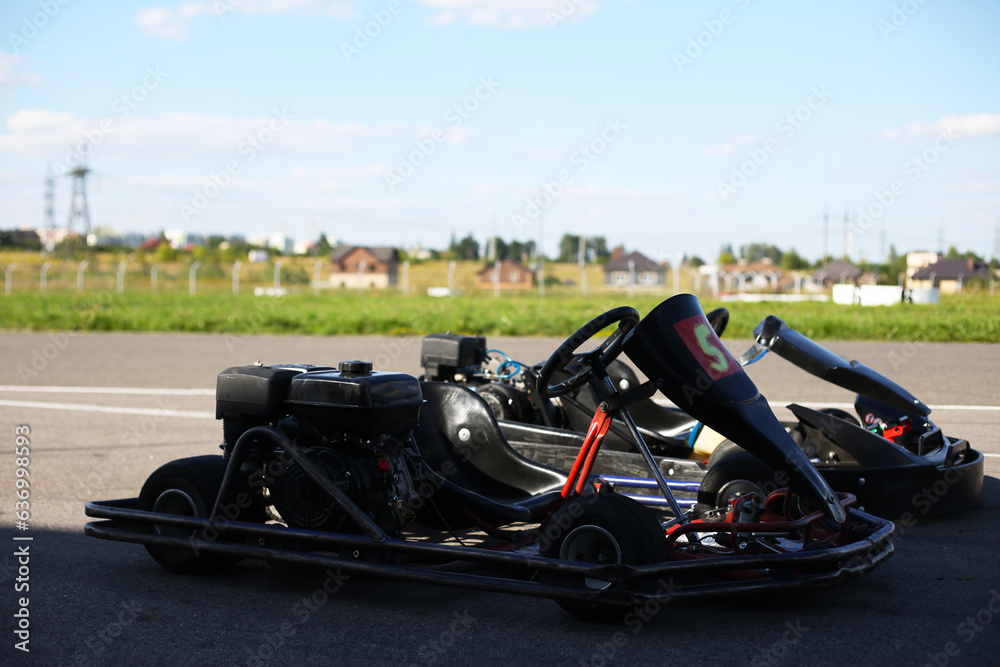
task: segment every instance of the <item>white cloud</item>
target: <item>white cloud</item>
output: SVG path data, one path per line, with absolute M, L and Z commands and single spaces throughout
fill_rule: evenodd
M 740 134 L 730 136 L 726 141 L 719 145 L 701 147 L 697 150 L 699 154 L 712 156 L 732 154 L 737 148 L 740 145 L 759 143 L 763 138 L 759 136 L 750 134 Z
M 569 151 L 553 147 L 526 147 L 515 152 L 515 157 L 526 160 L 552 160 L 565 158 L 569 155 Z
M 180 41 L 186 38 L 189 22 L 196 17 L 209 11 L 208 3 L 200 2 L 187 2 L 175 9 L 160 6 L 139 10 L 134 18 L 135 23 L 148 33 L 160 38 Z
M 35 74 L 25 74 L 18 71 L 18 66 L 22 61 L 21 55 L 0 51 L 0 90 L 8 89 L 23 85 L 33 85 L 39 83 L 41 79 L 39 75 Z
M 239 146 L 266 128 L 273 117 L 241 118 L 183 113 L 168 113 L 152 115 L 135 114 L 122 118 L 110 115 L 102 119 L 80 118 L 70 113 L 41 109 L 22 109 L 6 117 L 6 131 L 0 131 L 0 153 L 62 160 L 73 147 L 86 146 L 88 154 L 107 153 L 114 157 L 147 159 L 151 155 L 177 159 L 207 157 L 220 160 L 239 159 Z M 273 137 L 273 143 L 262 149 L 296 155 L 341 155 L 353 152 L 369 140 L 387 135 L 413 136 L 418 130 L 399 124 L 389 123 L 373 126 L 356 123 L 334 123 L 323 119 L 297 120 L 293 120 Z
M 914 122 L 902 129 L 884 130 L 875 135 L 879 139 L 889 141 L 900 141 L 911 142 L 917 139 L 943 132 L 954 135 L 959 138 L 967 138 L 1000 135 L 1000 113 L 994 114 L 950 115 L 942 117 L 937 123 L 927 124 L 920 122 Z
M 528 28 L 553 27 L 565 20 L 573 20 L 596 11 L 598 7 L 596 0 L 413 0 L 439 11 L 429 19 L 429 23 L 436 25 L 452 25 L 460 17 L 473 26 L 513 28 Z
M 145 31 L 159 38 L 180 41 L 186 39 L 190 23 L 199 16 L 210 14 L 220 19 L 231 13 L 241 13 L 251 15 L 272 15 L 286 13 L 314 16 L 329 16 L 344 20 L 354 19 L 360 16 L 353 10 L 353 3 L 344 1 L 324 2 L 317 0 L 213 0 L 212 2 L 198 1 L 185 2 L 177 7 L 169 7 L 161 5 L 139 10 L 134 18 L 135 23 Z

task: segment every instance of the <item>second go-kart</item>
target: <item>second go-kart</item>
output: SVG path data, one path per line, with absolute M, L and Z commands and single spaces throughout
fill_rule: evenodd
M 784 424 L 794 440 L 833 488 L 854 494 L 867 511 L 890 518 L 943 514 L 976 505 L 981 497 L 985 457 L 962 438 L 947 436 L 929 419 L 930 409 L 901 386 L 858 361 L 847 361 L 793 329 L 773 315 L 754 328 L 755 343 L 736 360 L 742 367 L 758 362 L 769 350 L 819 378 L 855 392 L 855 417 L 842 409 L 815 409 L 797 404 L 788 405 L 797 421 Z M 484 396 L 500 418 L 504 432 L 520 451 L 536 459 L 562 466 L 578 447 L 564 431 L 585 432 L 600 396 L 586 386 L 550 401 L 533 389 L 539 365 L 527 366 L 485 346 L 485 339 L 439 334 L 425 338 L 423 359 L 426 370 L 448 380 L 467 383 Z M 660 405 L 650 397 L 639 397 L 630 406 L 631 415 L 658 463 L 684 501 L 694 503 L 687 483 L 697 482 L 697 503 L 702 509 L 725 508 L 733 497 L 748 490 L 765 492 L 780 484 L 781 474 L 738 443 L 725 438 L 680 407 Z M 615 450 L 598 472 L 637 475 L 634 442 L 622 422 L 610 429 L 604 446 Z M 608 375 L 622 392 L 640 385 L 631 367 L 618 360 L 608 365 Z M 715 333 L 721 335 L 729 316 L 723 308 L 707 316 Z M 450 344 L 454 353 L 450 363 L 461 360 L 461 367 L 441 363 Z
M 696 299 L 687 295 L 664 302 L 640 322 L 634 308 L 617 308 L 595 319 L 562 344 L 539 371 L 538 391 L 551 397 L 588 384 L 602 399 L 570 471 L 527 460 L 509 446 L 487 401 L 467 387 L 456 383 L 423 382 L 404 374 L 373 370 L 366 361 L 341 362 L 337 369 L 304 365 L 248 366 L 228 369 L 217 378 L 217 416 L 223 420 L 223 453 L 167 462 L 147 479 L 137 498 L 88 502 L 88 536 L 142 544 L 159 564 L 182 573 L 230 568 L 241 558 L 420 582 L 552 598 L 573 614 L 590 619 L 620 619 L 648 600 L 827 585 L 871 570 L 892 555 L 891 523 L 857 510 L 852 495 L 835 493 L 811 465 L 709 327 Z M 700 386 L 687 409 L 789 476 L 789 486 L 766 495 L 749 492 L 732 503 L 723 522 L 705 523 L 677 503 L 628 411 L 629 402 L 657 390 L 675 400 Z M 629 429 L 668 507 L 651 508 L 616 492 L 614 484 L 592 472 L 611 421 L 620 419 Z M 612 384 L 606 368 L 623 350 L 652 380 L 637 391 L 622 392 Z M 595 334 L 613 324 L 615 331 L 592 351 L 575 351 Z M 577 369 L 570 378 L 557 382 L 556 375 L 567 366 Z

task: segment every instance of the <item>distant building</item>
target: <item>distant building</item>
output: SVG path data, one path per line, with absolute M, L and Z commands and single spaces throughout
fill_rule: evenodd
M 69 235 L 76 235 L 65 228 L 36 228 L 35 231 L 39 238 L 43 248 L 47 251 L 52 252 L 59 243 L 62 243 Z
M 180 229 L 164 230 L 164 235 L 170 244 L 175 249 L 183 249 L 193 244 L 198 245 L 203 244 L 203 236 L 200 234 L 194 234 Z
M 923 251 L 907 252 L 906 259 L 905 288 L 909 289 L 913 288 L 912 281 L 914 274 L 921 269 L 927 266 L 934 264 L 943 259 L 943 257 L 940 253 Z
M 296 255 L 308 255 L 314 253 L 318 246 L 317 241 L 302 241 L 294 243 L 293 252 Z
M 399 252 L 394 248 L 342 245 L 333 250 L 330 255 L 331 267 L 329 281 L 331 288 L 374 288 L 378 289 L 397 286 L 398 282 Z
M 501 290 L 531 290 L 534 283 L 534 275 L 532 271 L 519 262 L 512 259 L 505 259 L 499 262 L 499 274 L 495 263 L 490 264 L 476 274 L 476 287 L 483 289 L 493 289 L 498 285 Z
M 624 255 L 616 250 L 614 254 L 619 256 L 612 259 L 604 265 L 606 287 L 614 289 L 631 287 L 640 288 L 652 288 L 665 287 L 668 264 L 660 264 L 636 251 Z
M 9 246 L 17 248 L 33 250 L 38 250 L 42 248 L 42 241 L 36 230 L 32 229 L 23 228 L 18 230 L 0 231 L 0 246 Z
M 294 249 L 294 243 L 291 238 L 282 233 L 275 233 L 270 235 L 266 234 L 251 236 L 248 242 L 252 245 L 276 251 L 284 255 L 292 254 Z
M 723 292 L 739 292 L 769 290 L 776 292 L 783 288 L 785 273 L 768 258 L 757 261 L 749 262 L 743 259 L 734 264 L 726 264 L 719 267 L 718 275 L 721 283 L 720 287 Z
M 136 248 L 149 239 L 147 234 L 136 232 L 124 232 L 120 229 L 107 227 L 98 227 L 86 236 L 86 244 L 91 247 L 98 246 L 117 246 L 129 248 Z
M 847 283 L 857 284 L 862 281 L 863 271 L 849 262 L 845 261 L 832 261 L 812 274 L 812 280 L 816 283 L 825 286 Z
M 913 274 L 908 284 L 910 289 L 930 289 L 938 286 L 942 294 L 952 294 L 961 292 L 963 282 L 976 277 L 986 279 L 990 277 L 989 267 L 986 263 L 972 258 L 960 258 L 956 259 L 943 259 L 920 269 Z

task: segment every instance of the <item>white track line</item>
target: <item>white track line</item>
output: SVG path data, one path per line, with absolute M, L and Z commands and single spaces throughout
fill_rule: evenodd
M 215 414 L 211 412 L 173 410 L 154 408 L 141 408 L 106 406 L 84 404 L 23 401 L 14 401 L 0 400 L 0 406 L 18 408 L 92 412 L 99 413 L 139 415 L 148 415 L 161 417 L 214 418 Z
M 215 395 L 215 389 L 191 388 L 145 388 L 111 387 L 54 386 L 26 386 L 0 385 L 0 392 L 31 393 L 70 393 L 103 394 L 146 395 L 181 395 L 202 396 Z

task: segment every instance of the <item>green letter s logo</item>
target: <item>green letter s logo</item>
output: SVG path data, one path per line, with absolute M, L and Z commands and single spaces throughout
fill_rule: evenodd
M 728 362 L 724 354 L 715 346 L 709 342 L 709 338 L 712 334 L 711 330 L 705 323 L 700 323 L 694 327 L 694 333 L 701 349 L 709 359 L 715 359 L 708 364 L 715 370 L 722 373 L 728 370 L 729 366 Z

